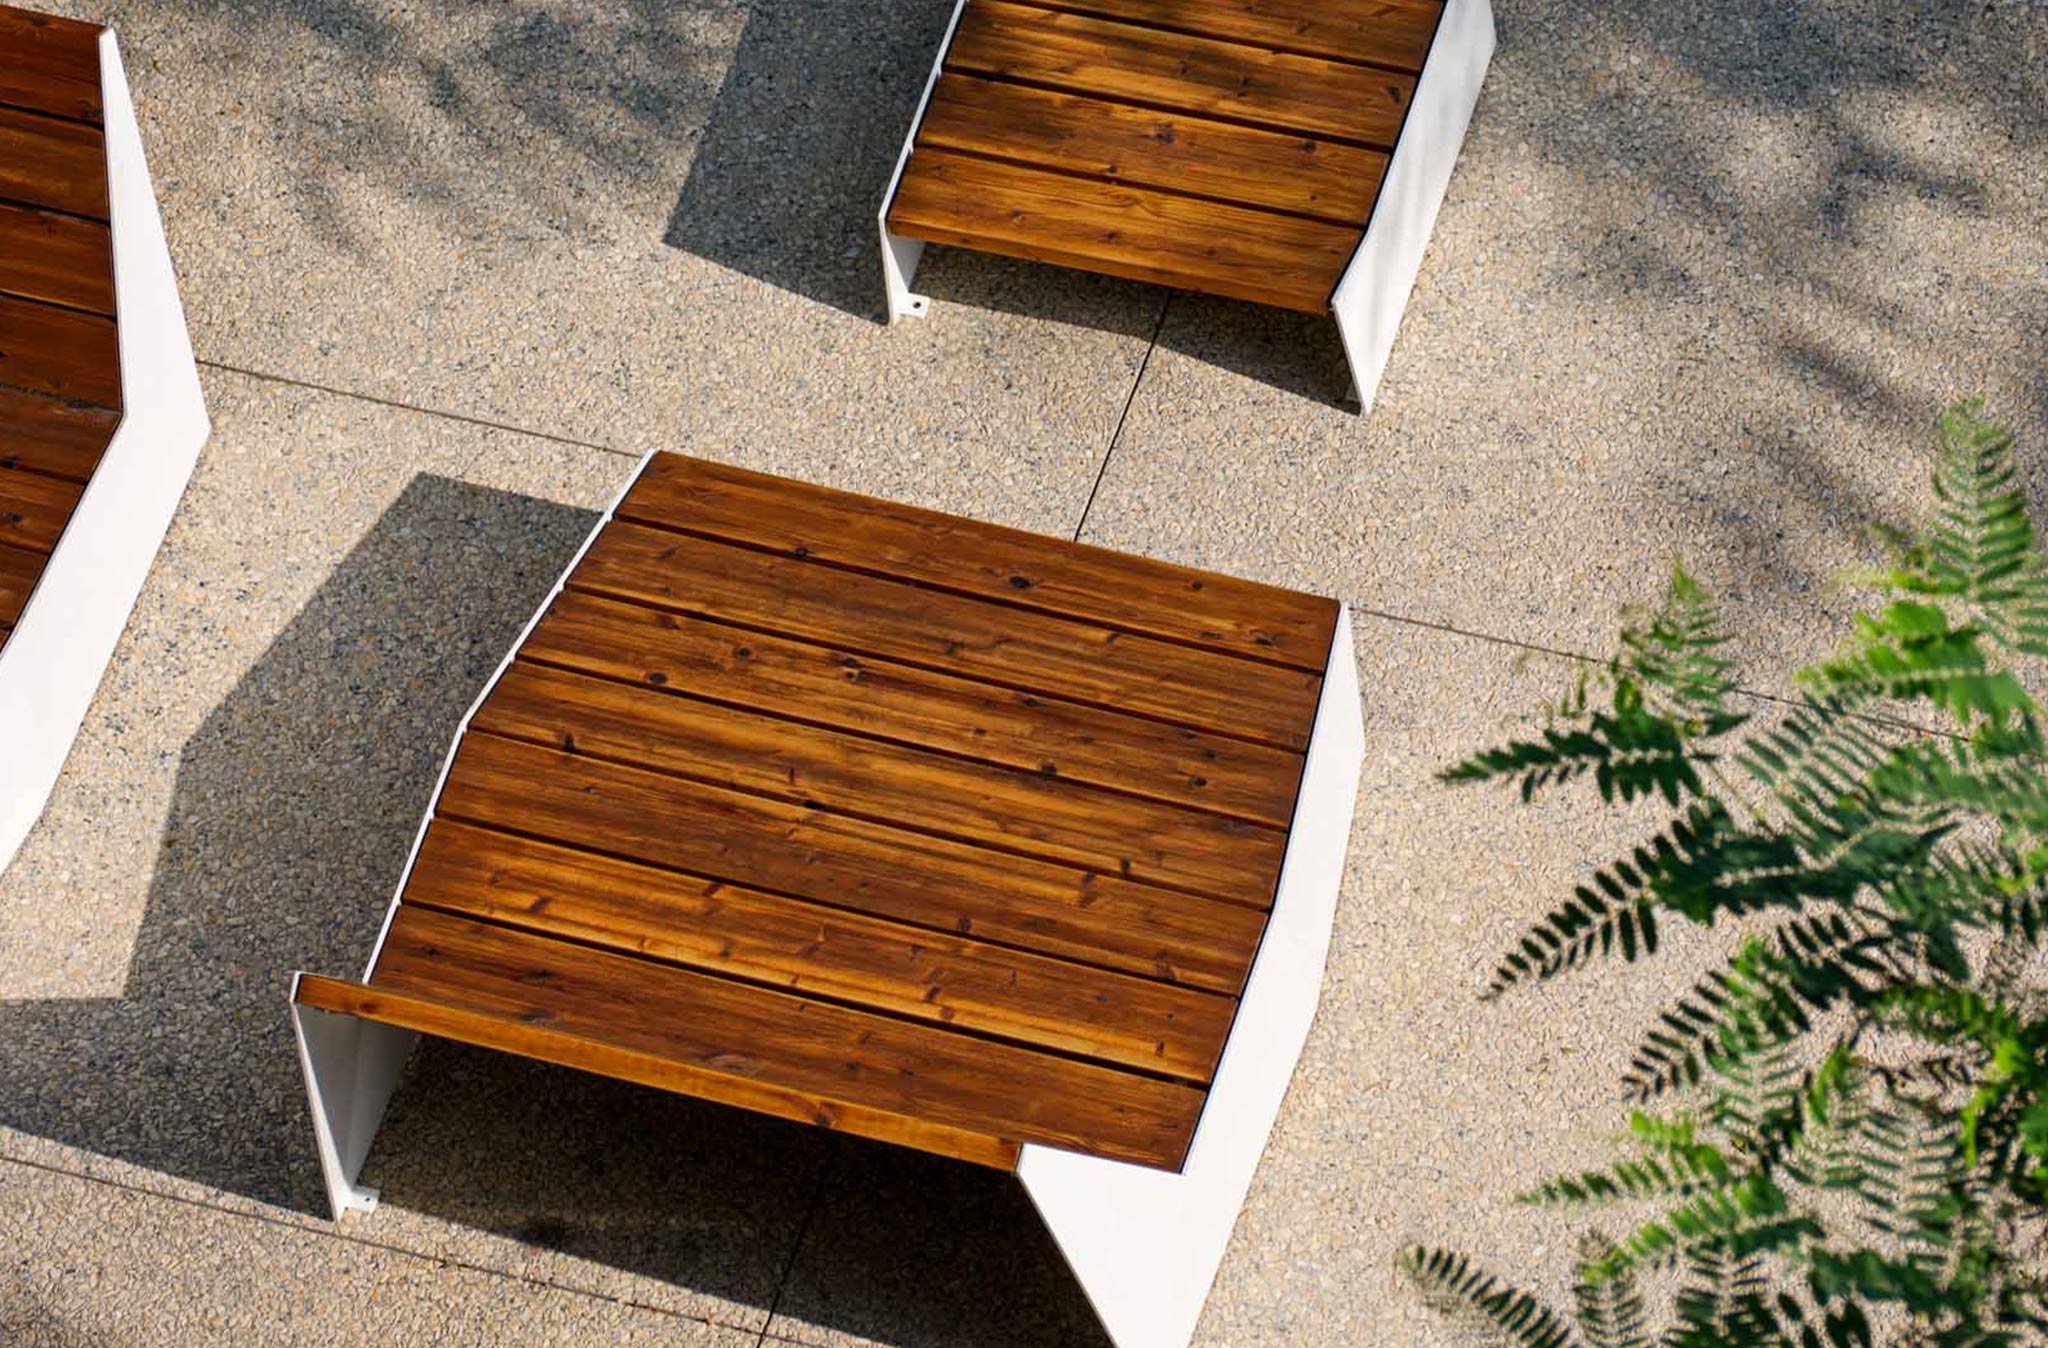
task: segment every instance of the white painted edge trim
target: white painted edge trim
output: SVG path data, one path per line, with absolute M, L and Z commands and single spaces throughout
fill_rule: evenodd
M 938 81 L 967 0 L 958 0 L 939 45 L 931 70 L 877 214 L 885 288 L 887 322 L 892 325 L 905 318 L 924 318 L 929 310 L 929 299 L 910 290 L 925 247 L 924 241 L 896 236 L 888 227 L 888 216 L 934 89 Z
M 1495 46 L 1495 27 L 1489 0 L 1447 0 L 1366 231 L 1332 296 L 1332 308 L 1349 365 L 1361 414 L 1370 410 L 1421 266 Z
M 296 996 L 302 973 L 295 973 L 287 997 L 329 1200 L 336 1222 L 348 1211 L 367 1211 L 377 1206 L 376 1192 L 354 1184 L 419 1034 L 298 1005 Z M 658 452 L 645 453 L 530 617 L 458 724 L 361 977 L 366 983 L 374 971 L 460 747 L 474 717 L 622 503 Z
M 1178 1174 L 1027 1143 L 1020 1152 L 1019 1177 L 1117 1348 L 1185 1348 L 1193 1334 L 1318 1008 L 1364 754 L 1363 719 L 1348 607 L 1340 612 L 1271 917 L 1185 1162 Z
M 115 36 L 102 31 L 99 46 L 123 415 L 0 656 L 0 743 L 6 746 L 0 769 L 0 871 L 9 864 L 46 805 L 159 550 L 210 429 L 161 220 Z

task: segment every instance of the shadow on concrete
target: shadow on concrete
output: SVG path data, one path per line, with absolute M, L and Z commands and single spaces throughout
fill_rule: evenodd
M 123 997 L 0 1005 L 0 1125 L 307 1214 L 326 1214 L 285 1003 L 291 970 L 360 973 L 459 719 L 596 519 L 592 512 L 424 474 L 415 478 L 185 746 Z M 445 1243 L 445 1223 L 547 1248 L 759 1308 L 771 1307 L 829 1160 L 837 1156 L 813 1230 L 821 1271 L 803 1282 L 809 1318 L 913 1343 L 1075 1343 L 1062 1325 L 1093 1322 L 1014 1182 L 967 1166 L 890 1157 L 888 1148 L 839 1147 L 823 1132 L 453 1044 L 428 1041 L 414 1060 L 365 1175 L 389 1204 L 360 1233 L 406 1247 Z M 844 1202 L 863 1206 L 847 1235 L 872 1258 L 908 1261 L 904 1277 L 844 1265 L 827 1232 Z M 1032 1304 L 1016 1306 L 1000 1291 L 947 1291 L 1009 1270 L 1035 1290 Z M 980 1307 L 1011 1305 L 1015 1315 L 968 1339 L 950 1329 Z

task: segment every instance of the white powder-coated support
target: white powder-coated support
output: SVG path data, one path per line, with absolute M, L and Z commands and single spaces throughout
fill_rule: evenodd
M 123 416 L 0 656 L 0 828 L 0 871 L 8 865 L 45 806 L 161 544 L 210 428 L 174 275 L 116 40 L 111 32 L 101 33 L 99 47 Z
M 1363 239 L 1334 291 L 1332 305 L 1361 413 L 1370 410 L 1417 276 L 1495 46 L 1495 27 L 1489 0 L 1448 0 Z
M 1184 1165 L 1178 1173 L 1026 1144 L 1017 1167 L 1020 1179 L 1117 1348 L 1184 1348 L 1192 1336 L 1316 1013 L 1364 754 L 1362 714 L 1348 608 L 1341 613 L 1313 729 L 1272 914 Z
M 378 1191 L 356 1183 L 385 1111 L 420 1035 L 416 1032 L 297 1004 L 296 995 L 302 974 L 294 974 L 291 985 L 293 1025 L 301 1067 L 307 1087 L 323 1178 L 335 1221 L 351 1210 L 370 1211 L 378 1204 Z
M 892 325 L 905 318 L 924 318 L 929 311 L 928 298 L 910 290 L 925 247 L 924 241 L 897 236 L 889 228 L 888 217 L 929 101 L 941 74 L 945 60 L 967 0 L 958 0 L 938 47 L 928 79 L 883 198 L 878 217 L 888 322 Z

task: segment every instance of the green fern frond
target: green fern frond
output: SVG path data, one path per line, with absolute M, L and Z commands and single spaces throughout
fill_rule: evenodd
M 1737 728 L 1748 718 L 1731 710 L 1727 701 L 1737 687 L 1734 664 L 1718 653 L 1727 643 L 1718 608 L 1706 590 L 1675 562 L 1660 603 L 1643 624 L 1626 624 L 1621 633 L 1621 653 L 1616 662 L 1625 676 L 1662 695 L 1661 699 L 1688 721 L 1692 735 L 1711 737 Z
M 1432 1308 L 1505 1348 L 1577 1348 L 1579 1341 L 1567 1320 L 1536 1298 L 1473 1266 L 1465 1255 L 1437 1248 L 1413 1247 L 1404 1254 L 1401 1265 Z
M 1649 1348 L 1652 1342 L 1647 1307 L 1634 1275 L 1625 1271 L 1596 1282 L 1581 1277 L 1575 1283 L 1574 1296 L 1578 1325 L 1588 1348 Z M 1612 1242 L 1594 1232 L 1580 1242 L 1580 1267 L 1599 1265 L 1614 1253 Z

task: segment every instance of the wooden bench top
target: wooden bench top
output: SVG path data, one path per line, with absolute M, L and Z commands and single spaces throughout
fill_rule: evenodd
M 896 234 L 1314 312 L 1327 311 L 1338 281 L 1361 240 L 1442 12 L 1437 0 L 967 0 L 886 218 Z
M 98 27 L 0 5 L 0 648 L 4 646 L 119 421 L 121 400 L 106 162 L 102 135 Z
M 651 459 L 471 717 L 365 986 L 307 977 L 299 1002 L 1006 1168 L 1029 1142 L 1173 1169 L 1185 1154 L 1271 907 L 1339 608 L 1332 601 L 666 454 Z

